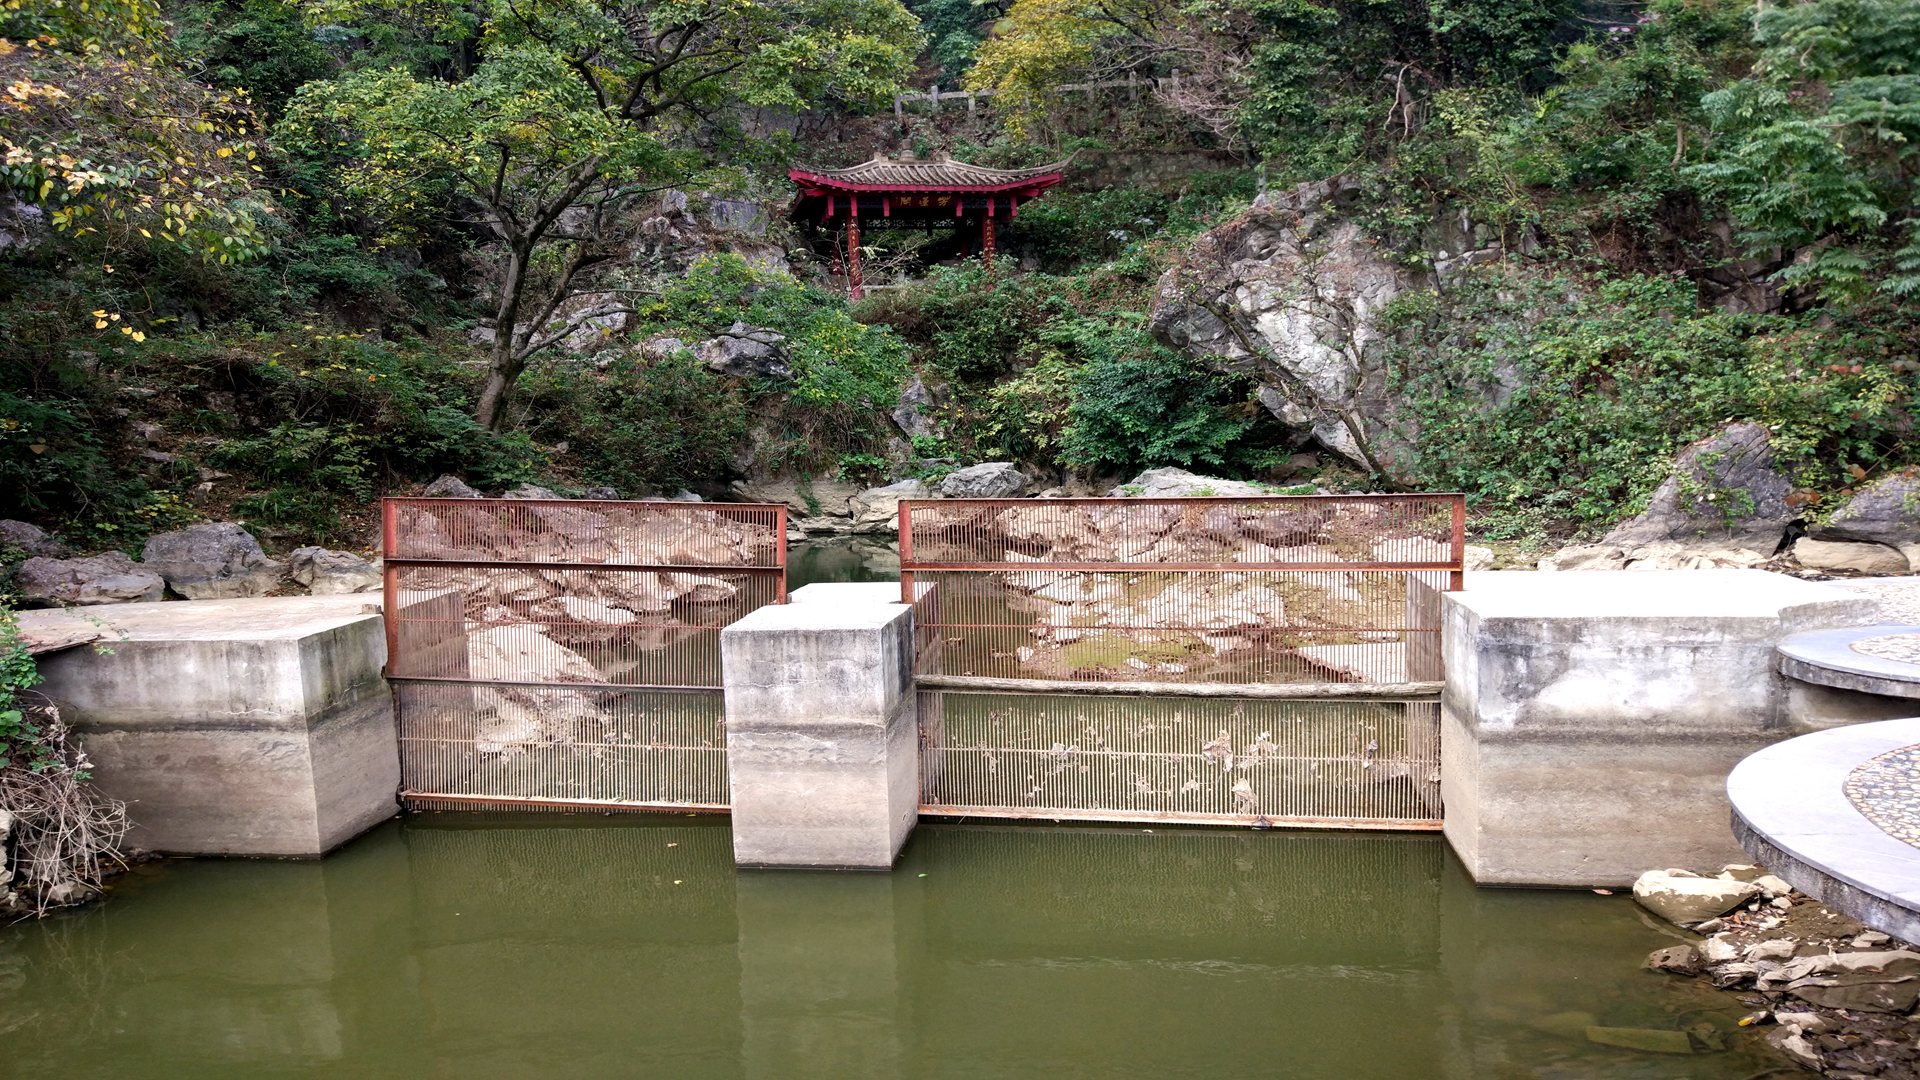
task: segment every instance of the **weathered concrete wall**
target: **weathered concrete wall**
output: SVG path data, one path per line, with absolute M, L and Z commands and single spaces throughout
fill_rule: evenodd
M 1648 867 L 1709 867 L 1744 858 L 1730 831 L 1724 784 L 1729 771 L 1747 754 L 1792 734 L 1786 680 L 1775 671 L 1775 645 L 1789 633 L 1873 622 L 1876 601 L 1761 570 L 1576 573 L 1486 572 L 1468 574 L 1466 591 L 1444 597 L 1446 684 L 1441 715 L 1446 835 L 1476 881 L 1489 885 L 1623 886 Z
M 736 863 L 746 866 L 887 869 L 912 829 L 918 813 L 918 743 L 911 672 L 912 612 L 906 605 L 876 602 L 854 585 L 845 603 L 834 603 L 816 593 L 807 602 L 764 607 L 722 630 L 721 645 L 726 702 L 728 763 Z
M 132 846 L 169 853 L 317 857 L 395 813 L 399 766 L 391 696 L 381 673 L 386 648 L 377 595 L 342 595 L 115 605 L 88 608 L 83 616 L 55 610 L 22 613 L 23 624 L 100 621 L 109 634 L 104 650 L 84 645 L 42 658 L 43 690 L 55 701 L 94 761 L 96 782 L 107 795 L 129 802 Z

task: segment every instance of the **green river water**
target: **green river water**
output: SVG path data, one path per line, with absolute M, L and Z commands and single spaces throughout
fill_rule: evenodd
M 1747 1035 L 1728 1052 L 1676 1057 L 1593 1045 L 1580 1025 L 1732 1029 L 1739 999 L 1638 968 L 1647 951 L 1670 943 L 1621 895 L 1474 888 L 1437 836 L 923 823 L 891 875 L 735 871 L 724 817 L 421 814 L 389 822 L 321 862 L 165 860 L 120 877 L 106 902 L 37 923 L 0 928 L 0 1074 L 8 1077 L 645 1078 L 1290 1078 L 1747 1077 L 1781 1064 Z
M 1624 895 L 1475 888 L 1437 835 L 922 822 L 892 874 L 736 871 L 724 817 L 443 813 L 393 819 L 320 862 L 174 859 L 144 864 L 116 880 L 106 901 L 38 922 L 0 926 L 0 1077 L 568 1080 L 579 1078 L 1008 1080 L 1674 1078 L 1747 1080 L 1786 1064 L 1734 1021 L 1749 1009 L 1735 996 L 1639 969 L 1646 952 L 1674 943 Z M 1586 1026 L 1679 1030 L 1703 1024 L 1728 1035 L 1729 1051 L 1674 1057 L 1589 1042 Z M 797 552 L 795 582 L 886 577 L 871 556 L 815 544 Z

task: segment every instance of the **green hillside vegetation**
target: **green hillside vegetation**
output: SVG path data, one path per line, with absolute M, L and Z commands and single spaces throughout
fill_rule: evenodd
M 199 519 L 244 520 L 272 542 L 365 546 L 372 500 L 452 472 L 487 490 L 532 481 L 567 492 L 605 485 L 631 498 L 691 488 L 713 498 L 746 475 L 883 481 L 960 463 L 1014 459 L 1040 474 L 1112 485 L 1149 466 L 1342 489 L 1464 489 L 1485 535 L 1539 538 L 1602 530 L 1644 501 L 1679 447 L 1733 418 L 1766 423 L 1804 501 L 1818 508 L 1865 479 L 1915 462 L 1908 400 L 1920 365 L 1920 1 L 1834 0 L 1756 7 L 1731 0 L 1330 2 L 1303 0 L 1020 0 L 1004 5 L 886 0 L 549 0 L 440 4 L 20 0 L 0 14 L 0 507 L 100 549 Z M 1318 450 L 1257 402 L 1257 386 L 1154 338 L 1148 323 L 1160 278 L 1204 231 L 1242 215 L 1258 194 L 1341 174 L 1360 186 L 1346 210 L 1408 274 L 1430 281 L 1436 253 L 1498 242 L 1506 255 L 1400 296 L 1380 318 L 1400 454 L 1380 476 Z M 1067 184 L 1020 210 L 994 277 L 927 238 L 883 234 L 870 258 L 907 281 L 850 306 L 782 216 L 792 163 L 838 165 L 906 147 L 1004 167 L 1079 156 Z M 740 321 L 787 335 L 793 380 L 717 376 L 686 349 L 642 347 L 669 336 L 691 346 Z M 670 243 L 658 222 L 712 222 L 722 201 L 759 202 L 776 219 L 757 243 L 792 254 L 792 276 L 729 249 L 713 225 Z M 888 416 L 912 378 L 945 387 L 940 436 L 909 441 Z M 983 108 L 891 111 L 895 93 L 960 82 L 995 94 Z M 1053 91 L 1060 84 L 1170 77 L 1169 92 Z

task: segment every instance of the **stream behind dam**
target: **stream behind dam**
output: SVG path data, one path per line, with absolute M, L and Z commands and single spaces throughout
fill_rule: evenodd
M 1342 1078 L 1745 1078 L 1783 1064 L 1751 1028 L 1737 1033 L 1738 997 L 1639 969 L 1646 952 L 1673 942 L 1623 895 L 1475 888 L 1437 835 L 923 822 L 893 874 L 736 871 L 725 817 L 427 813 L 390 821 L 321 862 L 174 859 L 144 864 L 120 878 L 104 903 L 0 929 L 0 1077 L 617 1078 Z M 1704 1024 L 1730 1037 L 1732 1050 L 1674 1057 L 1589 1042 L 1585 1026 L 1682 1029 Z

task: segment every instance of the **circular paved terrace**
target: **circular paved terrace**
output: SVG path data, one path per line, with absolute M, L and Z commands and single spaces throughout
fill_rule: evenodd
M 1920 698 L 1920 661 L 1920 634 L 1920 625 L 1894 624 L 1875 625 L 1799 633 L 1788 637 L 1777 647 L 1779 671 L 1788 676 L 1809 683 L 1894 697 Z
M 1734 834 L 1749 855 L 1806 894 L 1874 928 L 1907 940 L 1920 940 L 1920 716 L 1834 728 L 1786 740 L 1747 757 L 1728 778 Z

